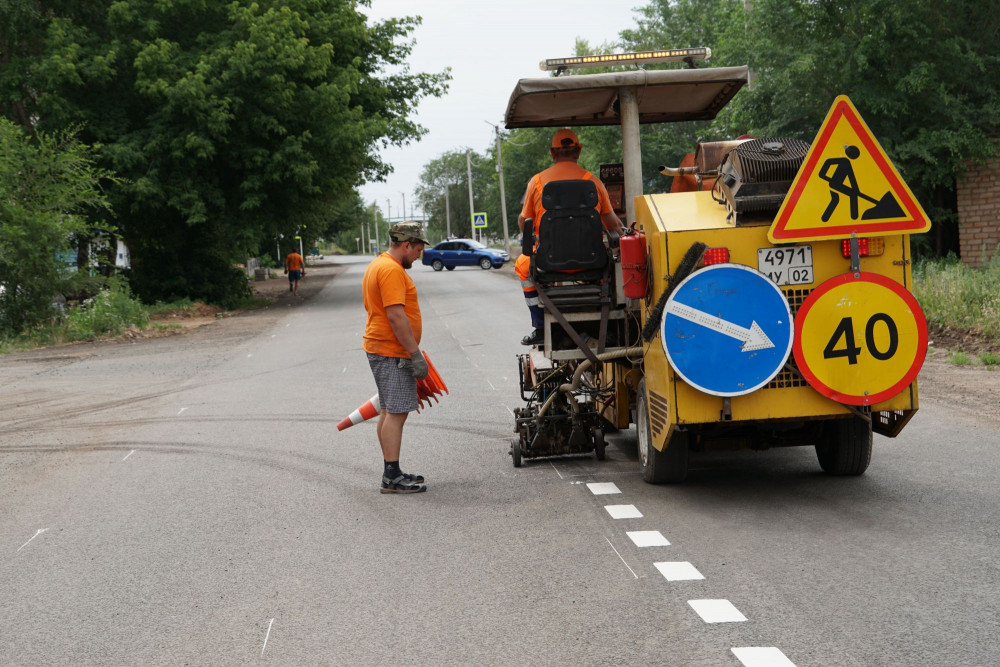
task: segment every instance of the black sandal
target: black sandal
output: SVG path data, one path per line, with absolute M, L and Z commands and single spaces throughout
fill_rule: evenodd
M 401 474 L 408 482 L 416 484 L 420 484 L 426 482 L 422 475 L 406 473 L 405 472 Z
M 427 487 L 423 484 L 414 483 L 408 480 L 404 473 L 391 480 L 383 476 L 380 492 L 384 494 L 389 493 L 417 493 L 426 491 Z

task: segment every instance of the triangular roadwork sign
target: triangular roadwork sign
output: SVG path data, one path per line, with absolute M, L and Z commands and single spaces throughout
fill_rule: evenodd
M 929 219 L 847 96 L 836 97 L 767 234 L 771 243 L 845 238 L 855 235 L 872 236 L 927 232 L 930 227 Z

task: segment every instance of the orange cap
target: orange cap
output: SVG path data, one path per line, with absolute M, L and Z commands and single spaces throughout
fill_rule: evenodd
M 581 147 L 577 136 L 572 130 L 565 128 L 558 130 L 553 137 L 551 147 L 554 148 L 558 148 Z

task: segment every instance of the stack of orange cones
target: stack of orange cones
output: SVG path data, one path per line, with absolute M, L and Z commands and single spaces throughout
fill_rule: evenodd
M 426 377 L 416 380 L 418 401 L 419 405 L 417 411 L 424 407 L 430 407 L 432 397 L 435 402 L 439 402 L 437 396 L 449 393 L 448 389 L 428 356 L 424 351 L 424 357 L 428 365 L 428 373 Z M 340 431 L 377 416 L 380 412 L 380 403 L 377 393 L 338 424 L 337 429 Z

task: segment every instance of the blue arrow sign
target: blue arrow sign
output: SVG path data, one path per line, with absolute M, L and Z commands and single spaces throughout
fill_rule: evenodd
M 767 384 L 785 365 L 792 347 L 794 329 L 788 301 L 777 285 L 753 268 L 737 264 L 720 264 L 703 268 L 689 275 L 677 288 L 667 301 L 661 326 L 661 341 L 670 364 L 683 380 L 700 391 L 717 396 L 738 396 L 752 392 Z

